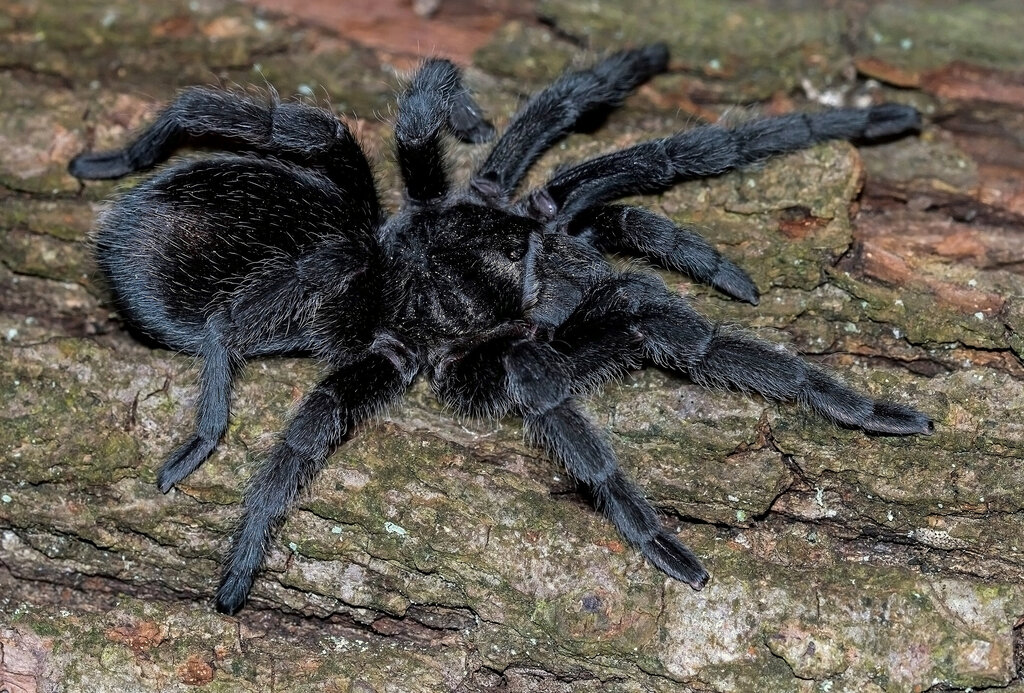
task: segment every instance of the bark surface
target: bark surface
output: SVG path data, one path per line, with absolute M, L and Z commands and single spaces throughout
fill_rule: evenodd
M 818 3 L 800 0 L 657 0 L 517 3 L 444 0 L 429 19 L 404 4 L 89 0 L 0 0 L 0 602 L 0 691 L 326 690 L 331 691 L 865 691 L 1022 689 L 1019 624 L 1024 616 L 1024 51 L 1018 35 L 1024 8 L 1017 0 Z M 641 201 L 680 222 L 694 223 L 753 276 L 763 294 L 760 307 L 736 303 L 670 272 L 662 275 L 706 313 L 789 345 L 873 395 L 915 405 L 935 417 L 936 435 L 901 439 L 841 430 L 795 407 L 779 407 L 738 393 L 712 392 L 651 369 L 607 388 L 587 403 L 630 472 L 714 574 L 703 593 L 671 581 L 647 564 L 576 494 L 564 473 L 523 442 L 519 421 L 453 420 L 419 384 L 402 406 L 341 449 L 279 534 L 250 606 L 233 618 L 214 613 L 211 600 L 246 478 L 318 371 L 311 361 L 279 359 L 251 363 L 236 392 L 231 427 L 214 458 L 175 491 L 161 496 L 153 483 L 160 459 L 191 430 L 197 366 L 192 359 L 137 343 L 120 327 L 93 278 L 85 239 L 96 213 L 118 185 L 76 182 L 64 169 L 76 152 L 119 146 L 182 86 L 251 84 L 326 103 L 346 118 L 376 162 L 389 205 L 399 202 L 390 142 L 396 75 L 433 50 L 460 58 L 484 109 L 502 126 L 523 95 L 604 51 L 664 39 L 673 50 L 672 72 L 645 86 L 593 134 L 573 135 L 535 167 L 534 182 L 556 166 L 705 121 L 884 98 L 918 105 L 928 120 L 921 136 L 864 148 L 832 143 Z M 478 148 L 451 146 L 463 168 L 482 157 Z

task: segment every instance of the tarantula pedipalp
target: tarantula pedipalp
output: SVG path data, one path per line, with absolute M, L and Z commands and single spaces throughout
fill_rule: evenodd
M 770 118 L 727 129 L 711 125 L 643 143 L 568 167 L 525 196 L 514 198 L 518 185 L 538 157 L 590 113 L 617 105 L 638 85 L 667 68 L 667 49 L 655 45 L 612 55 L 587 70 L 567 73 L 523 105 L 463 190 L 451 184 L 442 146 L 445 131 L 469 143 L 489 140 L 494 133 L 449 61 L 426 60 L 400 99 L 394 137 L 407 203 L 390 217 L 381 206 L 367 159 L 347 128 L 329 112 L 297 103 L 261 104 L 233 93 L 199 88 L 187 89 L 126 149 L 79 155 L 68 168 L 78 178 L 114 178 L 155 166 L 184 144 L 212 145 L 236 153 L 174 163 L 126 193 L 100 218 L 95 236 L 96 260 L 125 319 L 166 346 L 203 356 L 195 431 L 161 466 L 157 485 L 164 492 L 196 470 L 213 451 L 227 427 L 232 380 L 245 361 L 263 355 L 307 351 L 325 362 L 328 372 L 305 398 L 248 487 L 241 521 L 223 571 L 216 607 L 231 614 L 243 606 L 265 557 L 273 529 L 355 424 L 397 401 L 418 374 L 426 374 L 438 398 L 460 412 L 483 416 L 521 415 L 528 435 L 594 495 L 597 505 L 627 540 L 663 572 L 700 590 L 709 577 L 699 560 L 665 528 L 639 489 L 621 472 L 606 436 L 589 421 L 575 397 L 646 363 L 686 374 L 700 384 L 749 390 L 775 400 L 801 402 L 840 425 L 886 434 L 929 433 L 931 419 L 907 406 L 872 400 L 777 346 L 716 326 L 650 274 L 612 269 L 601 251 L 640 255 L 756 305 L 759 293 L 750 278 L 696 233 L 641 208 L 608 204 L 627 195 L 662 192 L 681 180 L 710 176 L 823 141 L 896 136 L 920 126 L 916 109 L 892 104 Z

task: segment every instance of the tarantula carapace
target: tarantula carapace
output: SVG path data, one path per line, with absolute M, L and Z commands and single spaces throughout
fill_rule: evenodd
M 349 130 L 328 111 L 296 103 L 263 103 L 218 89 L 188 88 L 125 150 L 80 154 L 68 167 L 77 178 L 114 178 L 155 166 L 181 145 L 209 145 L 236 153 L 176 162 L 124 194 L 98 221 L 94 254 L 121 313 L 135 327 L 166 346 L 203 357 L 195 432 L 162 463 L 157 482 L 164 492 L 196 470 L 213 451 L 227 427 L 232 380 L 246 361 L 260 355 L 311 352 L 328 370 L 304 400 L 248 486 L 241 521 L 223 571 L 216 606 L 229 614 L 243 607 L 268 548 L 273 528 L 355 425 L 398 401 L 415 377 L 423 373 L 440 399 L 462 414 L 523 417 L 527 434 L 583 486 L 628 542 L 665 573 L 700 589 L 710 577 L 693 553 L 664 528 L 657 513 L 618 465 L 607 436 L 588 419 L 576 398 L 610 379 L 648 364 L 685 374 L 700 384 L 752 391 L 774 400 L 801 402 L 838 424 L 886 434 L 928 433 L 931 419 L 907 406 L 871 400 L 782 348 L 715 325 L 649 273 L 614 270 L 603 257 L 605 250 L 644 257 L 753 304 L 759 296 L 751 279 L 695 232 L 639 207 L 609 204 L 623 196 L 664 191 L 679 181 L 715 175 L 829 139 L 885 138 L 917 129 L 920 116 L 914 108 L 892 104 L 768 118 L 729 129 L 708 125 L 606 154 L 559 171 L 542 186 L 516 198 L 518 184 L 541 154 L 588 117 L 618 105 L 631 90 L 668 67 L 667 48 L 655 45 L 612 55 L 587 70 L 566 73 L 523 105 L 464 188 L 453 186 L 443 150 L 445 132 L 467 142 L 484 142 L 494 135 L 450 61 L 426 60 L 400 98 L 394 139 L 406 196 L 403 208 L 390 216 L 381 206 L 369 164 Z

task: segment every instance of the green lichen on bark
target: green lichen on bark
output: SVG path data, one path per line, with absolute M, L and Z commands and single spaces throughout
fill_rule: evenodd
M 711 79 L 719 95 L 746 100 L 768 97 L 776 90 L 791 90 L 807 77 L 817 82 L 834 77 L 841 71 L 845 57 L 842 47 L 845 22 L 842 11 L 813 3 L 751 3 L 734 1 L 709 3 L 698 0 L 685 0 L 669 3 L 652 0 L 630 3 L 582 3 L 559 0 L 541 0 L 538 11 L 563 31 L 605 49 L 627 43 L 632 45 L 666 40 L 675 59 L 688 72 Z
M 929 2 L 925 0 L 914 0 L 910 2 L 882 2 L 872 7 L 867 16 L 860 50 L 863 54 L 878 57 L 894 64 L 916 69 L 936 69 L 953 62 L 958 62 L 1017 71 L 1024 60 L 1024 50 L 1014 29 L 1024 21 L 1024 7 L 1013 0 L 986 0 L 982 2 Z

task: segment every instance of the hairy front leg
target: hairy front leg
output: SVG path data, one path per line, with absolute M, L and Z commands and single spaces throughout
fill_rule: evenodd
M 732 297 L 757 305 L 759 301 L 759 294 L 756 286 L 745 271 L 726 258 L 712 245 L 692 228 L 677 226 L 667 218 L 642 208 L 619 205 L 607 205 L 588 209 L 573 219 L 569 229 L 570 233 L 586 235 L 601 251 L 643 256 L 663 267 L 683 272 L 695 280 L 713 287 Z
M 566 223 L 578 214 L 591 207 L 631 195 L 661 193 L 681 181 L 710 177 L 759 162 L 771 156 L 799 150 L 832 139 L 875 139 L 902 134 L 920 128 L 920 113 L 913 107 L 889 103 L 862 109 L 839 109 L 810 114 L 798 113 L 758 120 L 732 128 L 711 125 L 703 126 L 666 138 L 647 141 L 622 150 L 588 160 L 559 172 L 542 187 L 531 192 L 528 199 L 535 214 L 543 218 L 558 218 Z
M 474 175 L 471 186 L 490 199 L 503 199 L 512 194 L 530 167 L 547 149 L 573 129 L 580 120 L 593 112 L 619 105 L 632 90 L 655 75 L 668 69 L 668 52 L 665 44 L 654 44 L 637 49 L 615 53 L 586 70 L 569 72 L 535 95 L 514 115 L 509 126 Z

